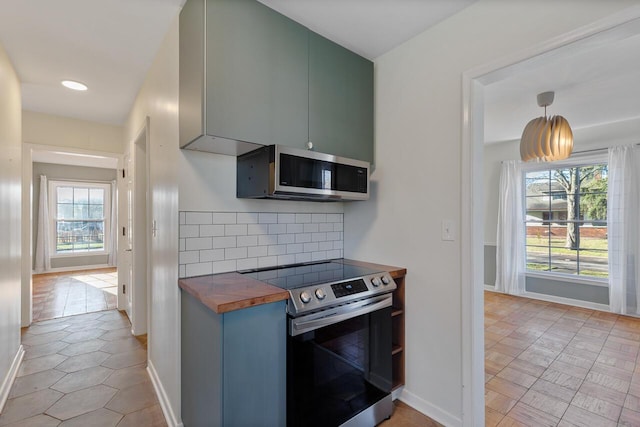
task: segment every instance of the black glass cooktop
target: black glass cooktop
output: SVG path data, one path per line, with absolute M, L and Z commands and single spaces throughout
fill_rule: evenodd
M 350 265 L 335 260 L 321 262 L 269 268 L 265 269 L 241 271 L 239 272 L 242 274 L 287 290 L 319 284 L 352 279 L 380 272 L 380 271 L 358 266 Z

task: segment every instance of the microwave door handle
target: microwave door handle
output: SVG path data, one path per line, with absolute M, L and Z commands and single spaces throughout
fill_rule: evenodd
M 371 304 L 365 305 L 357 309 L 347 311 L 341 314 L 332 315 L 315 320 L 303 321 L 292 320 L 291 325 L 292 326 L 291 335 L 294 336 L 346 320 L 376 311 L 383 308 L 390 307 L 392 304 L 392 298 L 389 296 L 383 300 Z

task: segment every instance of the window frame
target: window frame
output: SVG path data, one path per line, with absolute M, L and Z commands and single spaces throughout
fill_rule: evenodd
M 50 258 L 60 258 L 109 255 L 111 248 L 111 232 L 110 234 L 112 220 L 111 215 L 111 202 L 112 194 L 111 183 L 105 182 L 100 182 L 60 180 L 49 180 L 48 185 L 49 220 L 50 240 Z M 104 225 L 103 250 L 94 250 L 76 251 L 65 253 L 57 253 L 57 187 L 91 188 L 99 188 L 105 191 L 103 213 Z
M 522 175 L 522 218 L 525 233 L 524 240 L 524 276 L 558 280 L 556 281 L 573 282 L 583 284 L 589 284 L 599 286 L 608 286 L 609 277 L 601 278 L 591 276 L 545 271 L 529 270 L 527 267 L 527 248 L 526 233 L 527 223 L 526 218 L 527 214 L 527 210 L 526 174 L 532 172 L 550 171 L 558 169 L 589 166 L 603 164 L 608 165 L 608 156 L 606 151 L 597 153 L 591 153 L 573 156 L 566 160 L 551 162 L 542 162 L 522 163 L 521 171 Z M 609 253 L 607 249 L 607 258 Z M 581 224 L 578 220 L 576 223 Z

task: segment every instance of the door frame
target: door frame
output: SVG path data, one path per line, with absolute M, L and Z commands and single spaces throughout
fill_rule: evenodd
M 503 79 L 533 65 L 551 60 L 559 55 L 582 50 L 637 33 L 636 28 L 640 27 L 640 6 L 634 6 L 530 48 L 512 54 L 493 62 L 465 71 L 462 76 L 462 185 L 461 224 L 462 342 L 462 409 L 464 426 L 484 426 L 484 284 L 483 273 L 484 269 L 483 174 L 484 126 L 484 86 Z

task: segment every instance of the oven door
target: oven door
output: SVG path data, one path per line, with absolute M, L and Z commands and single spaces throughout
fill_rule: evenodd
M 287 423 L 288 427 L 307 426 L 374 425 L 391 415 L 392 407 L 390 394 L 392 381 L 391 298 L 389 294 L 344 305 L 331 310 L 291 319 L 287 345 Z M 359 418 L 362 422 L 353 422 Z

